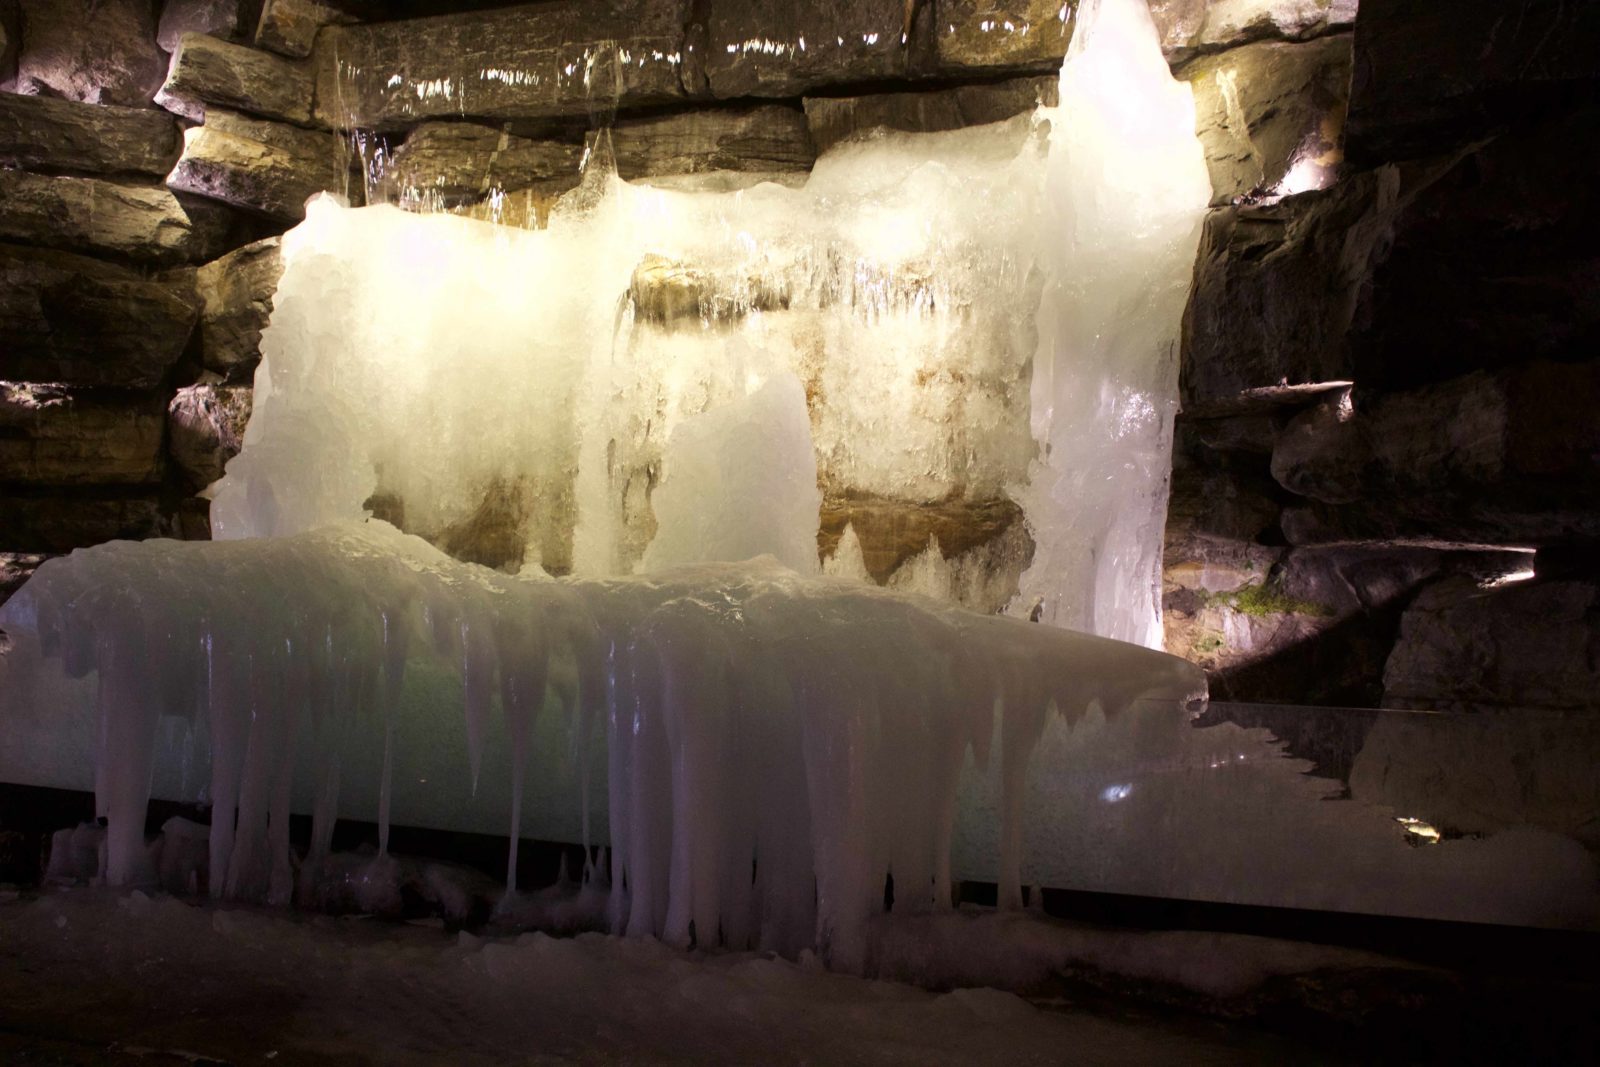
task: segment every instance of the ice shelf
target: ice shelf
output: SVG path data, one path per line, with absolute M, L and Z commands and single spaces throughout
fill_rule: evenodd
M 839 579 L 802 576 L 770 559 L 690 566 L 613 580 L 509 576 L 459 562 L 379 521 L 330 524 L 300 535 L 216 543 L 109 543 L 45 565 L 3 611 L 17 645 L 6 658 L 6 692 L 43 692 L 22 672 L 64 669 L 94 702 L 95 793 L 108 825 L 105 877 L 115 885 L 147 877 L 144 819 L 159 751 L 176 731 L 189 754 L 188 791 L 210 800 L 209 883 L 217 896 L 288 901 L 294 890 L 287 815 L 308 805 L 314 816 L 309 872 L 325 858 L 334 819 L 351 801 L 386 823 L 420 747 L 464 756 L 450 773 L 469 788 L 433 793 L 429 822 L 461 825 L 487 760 L 511 765 L 502 828 L 516 836 L 577 809 L 577 838 L 591 842 L 590 810 L 606 813 L 613 930 L 687 942 L 691 922 L 704 938 L 791 951 L 817 946 L 846 968 L 859 962 L 861 923 L 881 909 L 885 875 L 896 877 L 896 910 L 923 911 L 951 901 L 951 847 L 959 783 L 969 750 L 996 764 L 1001 780 L 997 876 L 1006 899 L 1020 903 L 1024 783 L 1030 755 L 1050 715 L 1116 717 L 1142 698 L 1170 711 L 1203 704 L 1204 676 L 1184 660 L 1121 642 L 964 610 Z M 567 762 L 570 797 L 529 820 L 523 791 L 535 746 Z M 6 708 L 11 736 L 32 735 L 30 720 L 59 720 L 49 735 L 74 759 L 71 708 L 34 702 Z M 43 765 L 62 757 L 33 735 L 26 754 Z

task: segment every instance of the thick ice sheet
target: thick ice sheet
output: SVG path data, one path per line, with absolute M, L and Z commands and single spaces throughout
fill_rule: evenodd
M 578 776 L 566 809 L 586 810 L 598 788 L 607 790 L 612 929 L 685 943 L 692 937 L 792 952 L 813 946 L 844 968 L 860 966 L 863 922 L 882 908 L 885 876 L 894 873 L 897 911 L 928 911 L 951 901 L 950 849 L 961 773 L 970 750 L 998 765 L 998 855 L 994 875 L 1006 900 L 1020 901 L 1024 788 L 1029 756 L 1051 715 L 1073 722 L 1091 710 L 1114 719 L 1142 698 L 1175 717 L 1204 697 L 1203 674 L 1183 660 L 1128 644 L 959 609 L 838 579 L 804 577 L 768 559 L 670 569 L 624 580 L 506 576 L 452 559 L 375 519 L 284 537 L 213 543 L 110 543 L 46 564 L 0 614 L 18 646 L 5 658 L 9 724 L 20 734 L 43 714 L 71 719 L 71 708 L 41 709 L 27 672 L 92 675 L 97 728 L 95 794 L 109 824 L 105 877 L 115 885 L 144 876 L 143 825 L 158 743 L 174 718 L 209 762 L 211 888 L 219 896 L 288 901 L 294 890 L 287 817 L 309 784 L 314 821 L 308 872 L 323 861 L 342 796 L 387 812 L 390 794 L 412 788 L 393 776 L 396 736 L 409 746 L 459 734 L 466 756 L 450 773 L 475 785 L 486 757 L 512 760 L 509 829 L 521 829 L 524 773 L 541 719 L 554 719 L 558 753 Z M 443 674 L 459 684 L 446 706 L 407 703 L 407 685 Z M 501 723 L 511 751 L 486 752 L 492 722 Z

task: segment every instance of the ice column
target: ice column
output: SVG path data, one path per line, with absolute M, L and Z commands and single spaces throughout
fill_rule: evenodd
M 1053 624 L 1160 647 L 1159 572 L 1177 388 L 1177 348 L 1179 327 L 1210 187 L 1201 147 L 1195 137 L 1191 88 L 1172 79 L 1144 0 L 1084 0 L 1078 10 L 1079 23 L 1061 74 L 1060 106 L 1051 117 L 1048 214 L 1039 227 L 1053 238 L 1041 255 L 1048 281 L 1039 312 L 1039 346 L 1034 363 L 1033 426 L 1042 451 L 1020 496 L 1037 548 L 1013 609 Z

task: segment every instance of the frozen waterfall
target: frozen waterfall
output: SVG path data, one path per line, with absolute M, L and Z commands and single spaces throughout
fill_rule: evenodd
M 560 810 L 579 813 L 572 839 L 609 841 L 613 930 L 793 950 L 815 945 L 844 967 L 860 964 L 861 930 L 893 873 L 897 909 L 947 906 L 960 779 L 970 758 L 994 761 L 1002 781 L 992 822 L 1002 900 L 1020 902 L 1025 781 L 1035 747 L 1051 722 L 1145 714 L 1175 725 L 1205 693 L 1198 669 L 1146 647 L 1159 637 L 1157 579 L 1175 390 L 1174 340 L 1208 188 L 1187 88 L 1171 81 L 1142 2 L 1085 2 L 1056 107 L 955 133 L 880 136 L 829 151 L 803 186 L 727 190 L 630 186 L 609 169 L 603 135 L 581 183 L 536 231 L 321 199 L 290 235 L 243 450 L 213 490 L 214 543 L 110 543 L 46 564 L 0 615 L 16 646 L 4 660 L 5 772 L 88 757 L 108 831 L 106 878 L 127 884 L 145 873 L 144 812 L 152 790 L 210 801 L 210 888 L 218 896 L 287 900 L 295 891 L 287 815 L 314 813 L 309 871 L 324 857 L 338 813 L 375 806 L 381 824 L 422 794 L 441 825 L 470 807 L 486 764 L 510 762 L 508 830 L 525 833 L 531 788 L 547 831 Z M 1003 578 L 960 573 L 930 540 L 911 596 L 817 571 L 818 511 L 825 493 L 923 503 L 1016 500 L 1035 549 Z M 404 772 L 424 750 L 459 753 L 455 788 Z M 859 541 L 846 531 L 829 574 L 862 573 Z M 976 599 L 1055 626 L 964 611 Z

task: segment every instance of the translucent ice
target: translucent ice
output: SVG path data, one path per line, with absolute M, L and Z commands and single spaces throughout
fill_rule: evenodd
M 318 878 L 338 813 L 388 791 L 389 741 L 409 749 L 455 734 L 464 757 L 454 774 L 476 780 L 485 760 L 513 762 L 510 830 L 520 834 L 522 777 L 531 738 L 544 735 L 571 765 L 597 768 L 611 846 L 610 924 L 618 932 L 795 952 L 815 946 L 846 968 L 862 965 L 864 922 L 883 908 L 884 876 L 894 874 L 896 912 L 926 911 L 951 902 L 951 845 L 961 773 L 970 753 L 995 761 L 1001 779 L 999 881 L 1008 898 L 1019 899 L 1025 770 L 1049 717 L 1118 716 L 1143 697 L 1176 711 L 1205 693 L 1202 673 L 1182 660 L 1132 645 L 965 610 L 840 579 L 802 576 L 768 557 L 739 564 L 704 564 L 614 580 L 508 576 L 455 560 L 377 520 L 327 525 L 300 535 L 216 543 L 114 542 L 47 563 L 3 610 L 18 647 L 7 657 L 7 688 L 29 681 L 23 671 L 58 670 L 97 681 L 79 692 L 95 702 L 97 805 L 108 820 L 104 877 L 114 885 L 139 879 L 145 868 L 144 814 L 165 722 L 185 722 L 212 807 L 208 855 L 212 894 L 286 902 L 296 891 L 287 820 L 292 809 L 313 811 L 312 845 L 300 877 Z M 455 681 L 448 705 L 406 698 L 414 685 L 436 700 L 438 677 Z M 580 773 L 569 806 L 600 805 Z M 26 730 L 30 711 L 11 709 L 9 724 Z M 486 745 L 490 735 L 509 737 L 511 752 Z
M 220 538 L 288 534 L 373 511 L 465 558 L 509 570 L 537 564 L 551 573 L 628 574 L 649 561 L 746 557 L 756 546 L 807 570 L 799 526 L 777 535 L 758 495 L 709 519 L 698 497 L 708 483 L 666 470 L 663 453 L 685 422 L 746 401 L 779 376 L 801 383 L 820 490 L 831 499 L 873 498 L 899 508 L 1021 503 L 1028 533 L 989 553 L 1006 562 L 1002 579 L 983 558 L 946 559 L 930 541 L 895 585 L 1153 646 L 1159 641 L 1157 575 L 1175 393 L 1174 339 L 1209 189 L 1187 86 L 1171 79 L 1144 4 L 1110 0 L 1083 4 L 1058 106 L 989 125 L 936 134 L 883 134 L 833 147 L 799 189 L 770 183 L 732 192 L 710 179 L 656 187 L 617 180 L 602 133 L 578 188 L 555 202 L 541 231 L 378 207 L 349 212 L 324 199 L 284 241 L 285 271 L 267 332 L 246 448 L 214 491 L 213 527 Z M 1015 582 L 1031 545 L 1038 548 L 1019 595 Z

